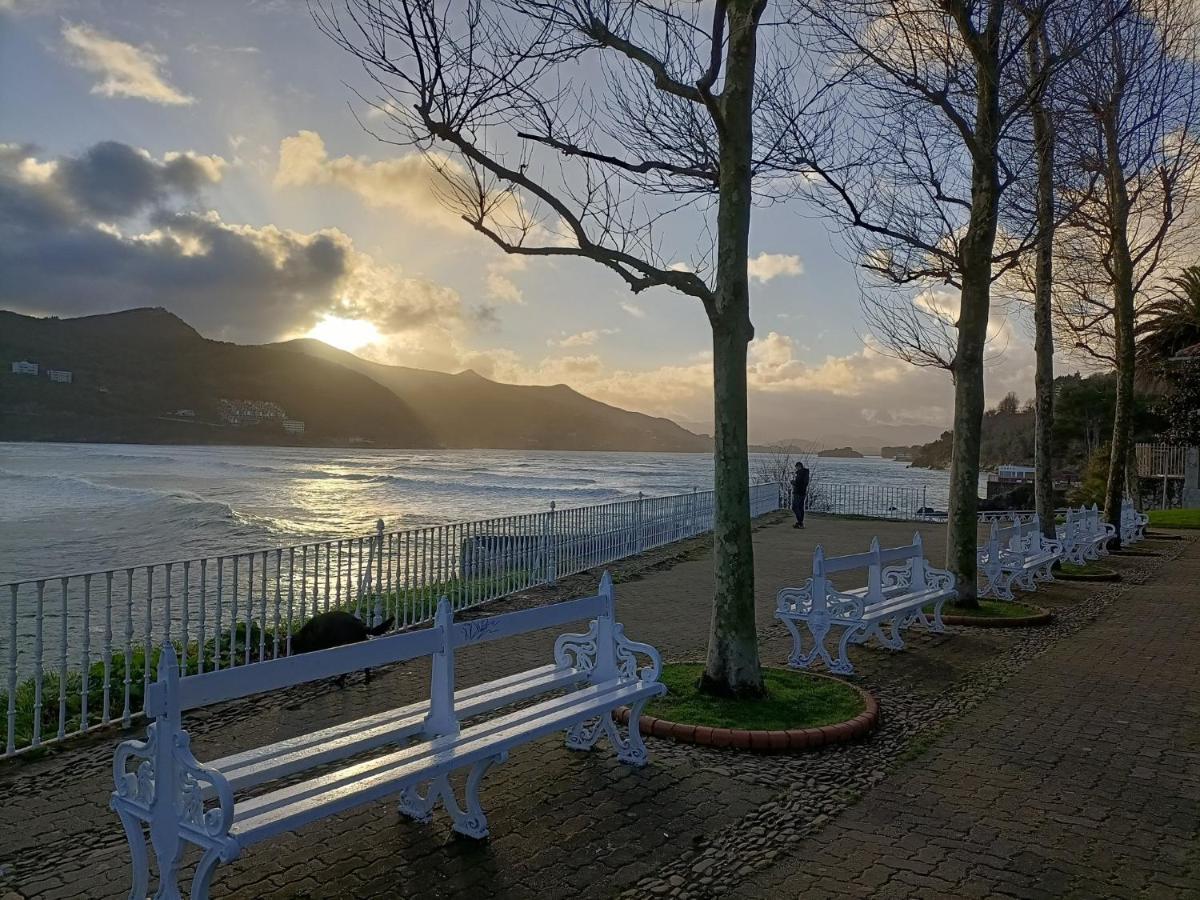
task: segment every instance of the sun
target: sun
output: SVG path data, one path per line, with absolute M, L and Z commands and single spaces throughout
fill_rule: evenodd
M 343 318 L 326 314 L 322 320 L 306 333 L 305 337 L 316 339 L 339 349 L 351 352 L 378 340 L 382 337 L 373 323 L 367 321 Z

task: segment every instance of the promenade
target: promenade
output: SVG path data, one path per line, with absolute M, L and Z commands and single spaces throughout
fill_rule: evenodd
M 483 794 L 493 838 L 480 844 L 453 838 L 444 814 L 425 827 L 398 817 L 392 801 L 373 804 L 261 845 L 216 873 L 214 898 L 437 897 L 969 897 L 1200 897 L 1200 542 L 1195 532 L 1178 541 L 1146 541 L 1157 556 L 1113 558 L 1125 581 L 1116 585 L 1058 583 L 1025 598 L 1056 611 L 1053 625 L 1025 630 L 948 628 L 940 637 L 907 632 L 908 648 L 899 654 L 864 646 L 851 650 L 860 682 L 880 698 L 883 727 L 869 741 L 791 757 L 739 754 L 650 740 L 651 764 L 636 772 L 619 765 L 606 746 L 589 755 L 569 753 L 555 737 L 518 750 L 484 782 Z M 129 884 L 126 844 L 109 802 L 112 748 L 126 735 L 110 731 L 36 760 L 0 764 L 0 898 L 126 897 Z M 197 757 L 211 758 L 418 699 L 427 691 L 427 666 L 398 666 L 339 688 L 330 682 L 206 711 L 187 719 Z M 615 567 L 618 616 L 631 637 L 653 643 L 669 661 L 703 658 L 713 580 L 704 538 Z M 863 550 L 876 534 L 884 545 L 906 543 L 920 529 L 929 557 L 940 563 L 944 546 L 941 526 L 813 517 L 805 531 L 795 531 L 777 514 L 755 531 L 757 598 L 763 662 L 782 666 L 791 642 L 772 615 L 777 588 L 803 582 L 816 542 L 832 554 Z M 473 648 L 459 657 L 460 684 L 468 684 L 549 661 L 554 635 L 540 634 Z M 481 610 L 489 613 L 583 593 L 595 586 L 592 574 Z

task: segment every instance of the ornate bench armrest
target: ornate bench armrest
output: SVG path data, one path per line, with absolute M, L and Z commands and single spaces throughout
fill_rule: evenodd
M 157 742 L 156 723 L 152 722 L 147 729 L 147 736 L 145 740 L 130 739 L 122 742 L 116 749 L 113 760 L 114 798 L 118 798 L 137 808 L 148 818 L 150 805 L 154 795 L 154 757 Z M 140 761 L 133 771 L 128 770 L 130 760 Z
M 863 596 L 845 593 L 831 589 L 827 595 L 826 602 L 829 615 L 834 618 L 840 618 L 861 619 L 865 609 L 865 601 Z
M 219 839 L 227 835 L 234 819 L 234 799 L 231 787 L 227 779 L 219 770 L 202 764 L 196 760 L 190 749 L 190 737 L 185 731 L 175 734 L 174 756 L 177 767 L 179 798 L 178 807 L 182 824 L 195 830 L 205 837 Z M 216 796 L 216 805 L 206 808 L 204 798 L 209 791 Z
M 780 590 L 777 595 L 777 612 L 791 612 L 794 606 L 796 611 L 801 612 L 811 607 L 813 581 L 811 577 L 806 580 L 804 585 L 800 587 L 787 587 Z
M 881 585 L 883 589 L 900 588 L 906 588 L 910 586 L 912 581 L 912 564 L 911 559 L 909 562 L 884 568 L 881 574 Z
M 563 668 L 575 668 L 586 673 L 591 672 L 595 666 L 597 651 L 598 621 L 593 618 L 586 633 L 564 633 L 556 639 L 554 647 L 554 660 L 556 665 Z
M 927 567 L 926 572 L 926 585 L 930 590 L 945 591 L 952 591 L 956 592 L 956 578 L 955 574 L 947 570 L 931 567 Z
M 646 643 L 631 640 L 624 635 L 624 625 L 617 622 L 614 626 L 614 635 L 616 646 L 616 657 L 618 669 L 626 678 L 636 678 L 643 682 L 655 682 L 659 680 L 662 664 L 660 655 L 656 648 Z M 647 656 L 651 665 L 639 669 L 637 665 L 637 653 Z

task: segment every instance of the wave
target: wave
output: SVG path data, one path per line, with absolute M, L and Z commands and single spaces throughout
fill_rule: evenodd
M 71 510 L 107 508 L 110 513 L 114 510 L 135 508 L 144 513 L 156 505 L 176 510 L 189 510 L 228 519 L 237 515 L 229 504 L 207 499 L 189 491 L 177 489 L 163 490 L 147 487 L 133 487 L 93 480 L 79 476 L 23 473 L 0 469 L 0 491 L 7 495 L 4 505 L 8 511 L 17 514 L 21 511 L 38 515 L 59 514 L 64 507 Z M 27 503 L 22 495 L 26 488 L 31 495 Z

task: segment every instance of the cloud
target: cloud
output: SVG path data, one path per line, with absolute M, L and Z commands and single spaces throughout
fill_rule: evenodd
M 68 49 L 68 57 L 74 65 L 102 77 L 91 89 L 91 93 L 112 97 L 123 97 L 141 99 L 164 105 L 186 105 L 194 102 L 194 98 L 183 93 L 170 84 L 161 69 L 167 59 L 148 46 L 138 47 L 111 37 L 85 24 L 63 24 L 62 37 Z
M 612 328 L 606 329 L 593 329 L 571 334 L 564 333 L 560 338 L 547 340 L 547 346 L 558 347 L 566 349 L 591 346 L 596 344 L 602 337 L 618 333 L 620 329 Z
M 370 207 L 399 207 L 417 219 L 464 230 L 469 227 L 443 205 L 437 186 L 444 178 L 422 154 L 414 153 L 393 159 L 373 162 L 350 156 L 331 158 L 320 135 L 313 131 L 304 130 L 282 140 L 279 149 L 279 163 L 274 182 L 277 188 L 331 185 L 352 191 Z
M 242 45 L 226 46 L 214 44 L 207 44 L 191 43 L 185 49 L 188 53 L 208 55 L 219 53 L 238 54 L 257 54 L 261 52 L 259 47 L 251 45 Z
M 761 283 L 765 283 L 781 276 L 797 276 L 803 273 L 803 268 L 800 258 L 794 255 L 774 254 L 764 252 L 748 260 L 747 270 L 750 278 Z
M 166 153 L 160 163 L 145 151 L 119 142 L 107 141 L 93 145 L 79 157 L 69 157 L 57 162 L 54 177 L 59 190 L 89 213 L 99 217 L 127 217 L 152 206 L 160 205 L 172 196 L 194 197 L 202 188 L 220 181 L 225 163 L 223 158 L 187 152 Z
M 437 343 L 444 332 L 460 327 L 463 315 L 460 297 L 448 288 L 411 278 L 357 250 L 348 236 L 334 228 L 305 233 L 268 225 L 256 227 L 225 222 L 217 213 L 185 208 L 219 169 L 210 158 L 187 153 L 169 154 L 160 161 L 125 145 L 107 142 L 76 156 L 42 163 L 25 147 L 0 145 L 0 305 L 31 312 L 83 315 L 138 306 L 166 306 L 212 337 L 262 342 L 305 331 L 328 314 L 371 321 L 388 336 L 424 335 Z
M 625 301 L 620 304 L 622 310 L 631 316 L 638 319 L 643 319 L 646 317 L 646 313 L 644 309 L 634 303 Z
M 525 301 L 522 292 L 512 280 L 496 271 L 492 270 L 487 273 L 485 280 L 487 296 L 492 299 L 502 303 L 516 305 L 523 305 Z

